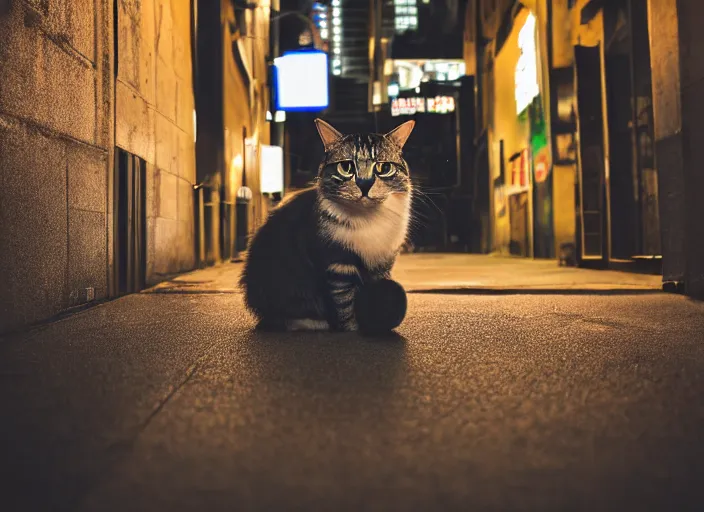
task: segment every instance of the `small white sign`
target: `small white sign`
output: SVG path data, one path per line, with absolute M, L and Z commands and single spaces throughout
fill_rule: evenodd
M 283 151 L 280 146 L 261 145 L 260 173 L 261 189 L 261 193 L 282 193 L 284 189 L 284 178 Z

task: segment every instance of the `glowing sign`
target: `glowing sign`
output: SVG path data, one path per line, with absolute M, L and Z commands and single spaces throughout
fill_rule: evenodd
M 519 32 L 518 43 L 521 54 L 516 65 L 515 76 L 515 94 L 517 113 L 522 113 L 540 93 L 538 81 L 537 66 L 536 36 L 535 32 L 536 22 L 535 16 L 531 13 L 527 18 L 524 25 Z
M 421 83 L 432 81 L 443 82 L 452 82 L 459 79 L 466 74 L 466 64 L 461 60 L 419 59 L 387 59 L 385 62 L 385 74 L 390 75 L 397 75 L 396 83 L 398 83 L 400 90 L 412 90 L 421 85 Z
M 391 112 L 392 116 L 407 115 L 412 115 L 418 113 L 430 113 L 443 114 L 450 113 L 455 111 L 455 98 L 451 96 L 438 96 L 433 98 L 423 98 L 419 97 L 405 98 L 396 98 L 391 100 Z
M 437 96 L 436 98 L 427 98 L 427 111 L 430 113 L 437 113 L 442 114 L 447 113 L 454 112 L 455 108 L 455 101 L 454 97 L 450 96 Z
M 328 58 L 325 52 L 314 50 L 306 50 L 288 53 L 274 60 L 275 76 L 275 94 L 276 110 L 283 111 L 319 111 L 328 107 L 329 101 L 328 78 Z
M 279 193 L 283 192 L 284 184 L 283 150 L 280 146 L 261 145 L 260 175 L 261 181 L 261 193 Z
M 418 112 L 425 112 L 425 98 L 419 98 L 397 98 L 392 100 L 391 105 L 391 110 L 392 116 L 407 115 L 412 115 Z

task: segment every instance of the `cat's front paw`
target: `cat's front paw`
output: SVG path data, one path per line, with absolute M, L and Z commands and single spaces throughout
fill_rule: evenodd
M 358 324 L 357 324 L 356 320 L 352 320 L 342 324 L 342 330 L 345 332 L 355 332 L 359 330 Z

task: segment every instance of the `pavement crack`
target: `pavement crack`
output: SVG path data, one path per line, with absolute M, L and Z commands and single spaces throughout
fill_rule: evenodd
M 148 427 L 154 419 L 166 406 L 178 392 L 186 386 L 196 373 L 204 361 L 220 344 L 216 342 L 211 345 L 188 367 L 180 380 L 175 384 L 169 385 L 166 392 L 154 405 L 148 416 L 131 430 L 129 435 L 117 440 L 108 446 L 105 453 L 109 455 L 102 471 L 96 473 L 88 484 L 81 492 L 77 494 L 72 502 L 76 506 L 71 508 L 79 508 L 77 504 L 81 504 L 87 496 L 113 475 L 117 467 L 129 454 L 133 450 L 140 436 Z
M 184 376 L 181 381 L 174 385 L 173 384 L 168 387 L 167 391 L 159 401 L 155 404 L 150 413 L 138 429 L 137 434 L 135 438 L 139 436 L 148 427 L 151 422 L 174 396 L 181 389 L 188 383 L 196 372 L 203 358 L 207 354 L 205 354 L 187 369 Z

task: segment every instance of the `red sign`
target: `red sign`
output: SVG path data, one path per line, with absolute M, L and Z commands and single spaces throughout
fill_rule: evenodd
M 547 178 L 549 173 L 549 168 L 548 153 L 547 146 L 539 151 L 535 158 L 534 167 L 535 180 L 537 183 L 541 183 L 545 182 Z

